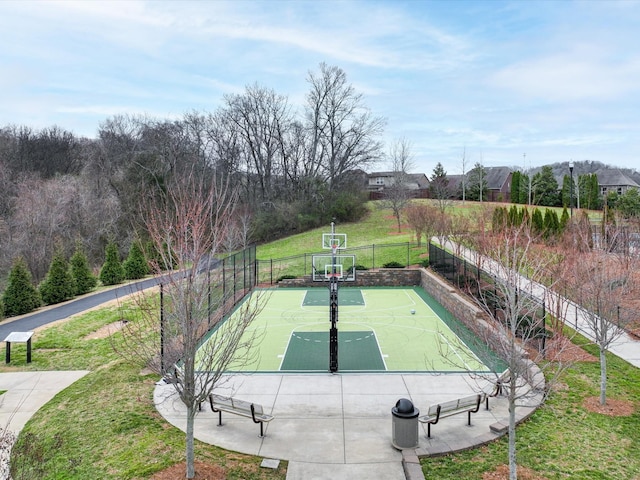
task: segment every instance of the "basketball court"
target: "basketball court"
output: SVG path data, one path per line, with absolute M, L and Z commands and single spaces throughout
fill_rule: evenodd
M 497 371 L 496 359 L 440 305 L 420 288 L 366 288 L 340 287 L 339 292 L 338 343 L 338 363 L 340 372 L 482 372 Z M 272 373 L 279 372 L 305 373 L 314 372 L 327 372 L 329 368 L 329 331 L 331 325 L 329 315 L 330 291 L 325 285 L 317 288 L 283 288 L 258 290 L 254 297 L 265 303 L 246 335 L 256 333 L 260 341 L 254 347 L 259 353 L 253 362 L 235 371 Z
M 356 279 L 357 265 L 355 255 L 340 254 L 347 248 L 347 235 L 336 232 L 332 222 L 331 232 L 322 234 L 321 249 L 331 252 L 312 255 L 312 280 L 318 284 L 318 288 L 284 288 L 255 291 L 245 302 L 260 302 L 260 312 L 252 323 L 245 335 L 261 339 L 258 345 L 254 343 L 250 356 L 253 360 L 232 371 L 253 372 L 407 372 L 466 372 L 483 373 L 495 371 L 502 367 L 494 356 L 465 328 L 421 288 L 360 288 L 350 287 Z

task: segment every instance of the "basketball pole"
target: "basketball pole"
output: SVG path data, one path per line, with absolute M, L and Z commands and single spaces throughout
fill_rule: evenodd
M 329 348 L 330 372 L 334 373 L 338 371 L 338 332 L 337 328 L 338 316 L 338 281 L 335 262 L 337 246 L 335 242 L 335 224 L 332 220 L 331 225 L 332 267 L 329 286 L 330 296 L 330 319 L 331 323 Z

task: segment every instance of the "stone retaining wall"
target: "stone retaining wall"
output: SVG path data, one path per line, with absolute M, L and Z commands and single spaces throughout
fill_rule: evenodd
M 380 287 L 385 286 L 389 287 L 400 286 L 417 286 L 421 284 L 421 269 L 403 268 L 391 268 L 387 269 L 382 269 L 357 271 L 355 282 L 345 282 L 341 284 L 345 286 L 364 287 Z M 279 287 L 293 287 L 308 288 L 317 287 L 323 284 L 322 282 L 313 282 L 311 275 L 293 279 L 283 279 L 276 285 Z

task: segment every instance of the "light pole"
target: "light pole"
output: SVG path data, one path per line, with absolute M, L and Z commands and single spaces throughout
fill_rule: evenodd
M 573 173 L 574 163 L 572 159 L 569 163 L 570 177 L 570 216 L 572 219 L 573 213 Z

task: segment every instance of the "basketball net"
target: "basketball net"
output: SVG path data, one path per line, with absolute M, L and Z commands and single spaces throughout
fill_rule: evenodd
M 333 256 L 334 255 L 336 255 L 338 248 L 338 244 L 331 244 L 331 248 Z

